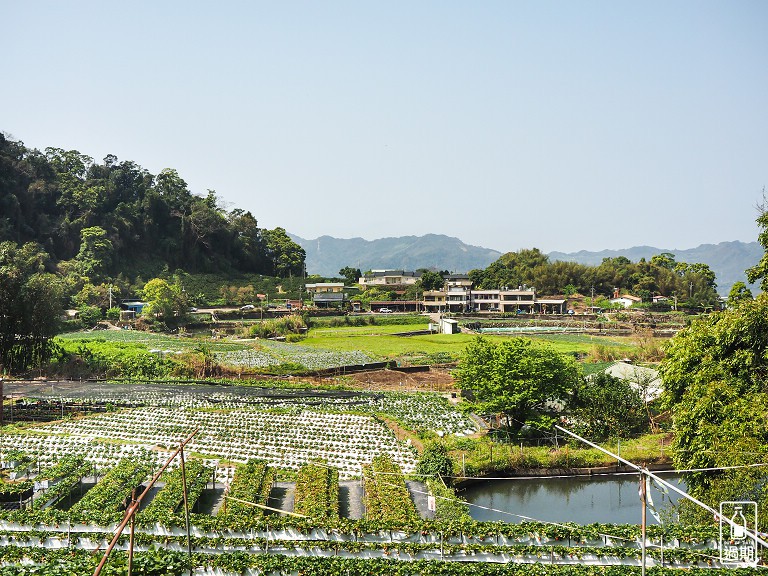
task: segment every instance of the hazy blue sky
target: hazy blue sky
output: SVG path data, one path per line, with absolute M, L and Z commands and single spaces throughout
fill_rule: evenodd
M 195 194 L 214 188 L 227 207 L 249 209 L 264 227 L 280 226 L 307 239 L 323 235 L 368 238 L 442 232 L 501 252 L 534 246 L 546 251 L 615 249 L 644 244 L 665 248 L 690 248 L 702 243 L 757 239 L 755 206 L 768 182 L 768 2 L 763 0 L 563 1 L 212 2 L 152 1 L 141 2 L 0 0 L 1 36 L 0 129 L 31 146 L 74 149 L 100 160 L 108 153 L 136 162 L 155 174 L 165 167 L 176 168 Z

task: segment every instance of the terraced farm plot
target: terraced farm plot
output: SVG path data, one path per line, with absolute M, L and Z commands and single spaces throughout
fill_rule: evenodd
M 201 345 L 209 348 L 216 362 L 222 365 L 237 368 L 262 369 L 288 363 L 302 366 L 308 370 L 319 370 L 336 368 L 341 366 L 371 363 L 377 361 L 375 356 L 359 350 L 349 350 L 327 349 L 315 346 L 307 346 L 264 339 L 232 339 L 216 340 L 166 335 L 130 330 L 102 330 L 93 332 L 82 332 L 63 334 L 57 337 L 63 344 L 105 345 L 110 344 L 117 346 L 139 346 L 161 355 L 192 353 L 198 350 Z
M 273 389 L 197 386 L 100 384 L 94 387 L 86 386 L 65 396 L 58 390 L 58 397 L 63 401 L 118 402 L 136 407 L 36 426 L 25 433 L 0 435 L 0 451 L 14 449 L 33 455 L 42 462 L 53 462 L 66 454 L 83 454 L 99 468 L 108 468 L 121 459 L 134 456 L 160 463 L 192 431 L 199 427 L 199 432 L 186 448 L 206 460 L 207 465 L 261 459 L 271 467 L 295 471 L 309 462 L 321 459 L 338 470 L 342 479 L 360 476 L 362 465 L 371 462 L 374 457 L 386 454 L 408 474 L 415 468 L 416 454 L 412 447 L 397 440 L 394 434 L 376 415 L 386 415 L 412 428 L 431 429 L 446 434 L 466 434 L 475 432 L 474 424 L 437 394 L 374 393 L 350 391 L 318 391 L 299 389 Z M 222 481 L 230 480 L 231 468 L 220 466 L 218 473 Z M 46 387 L 38 395 L 51 396 Z

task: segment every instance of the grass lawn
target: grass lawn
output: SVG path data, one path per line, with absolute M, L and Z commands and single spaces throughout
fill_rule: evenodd
M 354 326 L 346 326 L 311 328 L 308 334 L 312 337 L 354 336 L 367 335 L 389 335 L 398 333 L 418 331 L 428 329 L 428 323 L 425 321 L 423 325 L 415 324 L 401 325 L 397 324 L 393 325 L 376 325 Z
M 313 328 L 295 347 L 296 356 L 306 355 L 307 349 L 341 353 L 362 352 L 373 358 L 384 360 L 398 360 L 410 364 L 440 364 L 458 360 L 466 347 L 477 335 L 467 332 L 452 335 L 438 334 L 411 336 L 394 336 L 398 333 L 426 330 L 429 323 L 414 324 L 412 320 L 405 324 L 397 324 L 388 316 L 386 324 Z M 212 340 L 208 338 L 159 334 L 130 330 L 103 330 L 99 331 L 62 334 L 56 337 L 62 343 L 74 340 L 100 340 L 119 345 L 128 343 L 145 345 L 149 350 L 191 352 L 203 343 L 215 354 L 247 352 L 261 347 L 258 342 L 233 339 Z M 619 351 L 618 355 L 623 355 L 637 345 L 629 338 L 606 337 L 567 333 L 548 333 L 511 336 L 486 334 L 484 338 L 493 341 L 501 341 L 513 337 L 523 337 L 545 342 L 560 353 L 587 355 L 597 346 Z M 291 361 L 293 354 L 292 344 L 287 343 L 280 345 L 279 356 L 285 361 Z
M 518 469 L 557 468 L 578 468 L 616 465 L 616 460 L 593 448 L 586 448 L 580 443 L 563 441 L 559 449 L 552 446 L 533 447 L 527 446 L 521 451 L 518 444 L 494 441 L 487 436 L 475 439 L 449 436 L 445 440 L 458 472 L 458 464 L 464 460 L 467 471 L 473 474 L 487 475 L 499 470 Z M 656 463 L 671 463 L 671 435 L 664 433 L 647 434 L 635 439 L 622 440 L 619 447 L 616 441 L 602 443 L 603 447 L 614 452 L 619 452 L 622 457 L 633 462 Z
M 392 334 L 427 328 L 426 322 L 423 327 L 407 325 L 348 327 L 323 328 L 310 330 L 308 337 L 302 341 L 303 345 L 329 350 L 350 351 L 360 350 L 377 357 L 395 359 L 439 354 L 444 357 L 448 356 L 456 360 L 470 341 L 477 337 L 474 333 L 463 333 L 451 335 L 439 334 L 399 337 Z M 546 334 L 521 336 L 545 342 L 561 353 L 589 353 L 595 345 L 600 345 L 611 348 L 630 349 L 635 345 L 628 339 L 574 334 Z M 494 341 L 502 341 L 510 336 L 484 335 L 484 338 Z

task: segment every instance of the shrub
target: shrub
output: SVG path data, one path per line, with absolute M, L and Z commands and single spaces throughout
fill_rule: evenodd
M 118 307 L 111 307 L 113 308 L 109 308 L 106 312 L 106 318 L 112 321 L 116 321 L 120 319 L 120 315 L 121 309 Z
M 417 464 L 416 474 L 430 476 L 434 477 L 439 476 L 451 476 L 453 473 L 453 462 L 448 454 L 446 446 L 441 443 L 434 442 L 426 445 Z
M 249 328 L 248 333 L 249 337 L 271 338 L 279 336 L 285 336 L 289 334 L 299 334 L 306 329 L 306 325 L 302 317 L 298 315 L 291 315 L 279 318 L 265 320 L 254 325 Z
M 78 310 L 80 318 L 84 325 L 88 327 L 95 326 L 102 317 L 101 309 L 96 306 L 91 306 L 87 305 L 85 306 L 81 306 Z

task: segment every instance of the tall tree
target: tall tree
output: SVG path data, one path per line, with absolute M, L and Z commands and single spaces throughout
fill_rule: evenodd
M 768 200 L 766 200 L 765 189 L 763 189 L 763 198 L 762 203 L 757 206 L 759 214 L 756 221 L 760 230 L 758 237 L 758 241 L 764 249 L 764 253 L 760 261 L 754 266 L 746 270 L 747 279 L 750 283 L 754 283 L 760 279 L 760 289 L 765 292 L 768 292 Z
M 229 226 L 234 235 L 233 246 L 234 253 L 233 257 L 235 266 L 241 270 L 249 272 L 264 272 L 266 264 L 266 251 L 263 238 L 256 219 L 251 213 L 239 209 L 235 209 L 229 213 Z
M 428 270 L 423 272 L 418 282 L 420 289 L 424 291 L 437 290 L 441 290 L 445 283 L 443 276 L 438 272 L 430 271 Z
M 356 285 L 359 281 L 359 279 L 363 276 L 359 268 L 354 268 L 347 266 L 339 269 L 339 275 L 344 278 L 347 285 Z
M 644 402 L 639 391 L 632 387 L 629 382 L 601 372 L 583 382 L 577 389 L 573 399 L 573 414 L 577 429 L 587 437 L 595 441 L 602 441 L 607 439 L 627 437 L 635 433 L 647 430 L 649 422 L 646 417 Z
M 145 285 L 143 291 L 143 297 L 147 303 L 145 309 L 145 313 L 156 317 L 161 317 L 166 320 L 178 313 L 180 314 L 186 312 L 186 303 L 181 288 L 178 284 L 171 284 L 164 279 L 154 278 Z
M 751 291 L 744 282 L 739 281 L 732 286 L 727 299 L 727 305 L 730 307 L 738 306 L 744 300 L 753 300 L 753 295 Z
M 61 301 L 62 297 L 61 285 L 55 276 L 44 271 L 48 256 L 37 244 L 29 243 L 19 246 L 11 242 L 1 242 L 0 247 L 0 372 L 24 370 L 44 362 L 50 355 L 50 339 L 55 335 L 62 309 Z
M 768 457 L 768 319 L 768 294 L 763 293 L 753 300 L 744 300 L 736 307 L 695 320 L 669 342 L 661 368 L 667 404 L 672 407 L 675 438 L 673 446 L 675 466 L 679 468 L 701 470 L 686 474 L 686 481 L 693 494 L 714 505 L 721 499 L 734 500 L 755 499 L 759 502 L 761 514 L 768 513 L 768 473 L 763 469 L 736 469 L 712 472 L 713 468 L 765 462 Z
M 79 251 L 75 259 L 77 263 L 77 267 L 79 272 L 93 281 L 101 279 L 103 274 L 110 268 L 113 252 L 113 247 L 112 243 L 106 236 L 106 232 L 103 228 L 96 226 L 85 228 L 81 231 L 81 242 Z
M 303 273 L 306 254 L 304 249 L 296 243 L 292 241 L 284 229 L 279 227 L 272 230 L 264 230 L 263 234 L 265 241 L 268 256 L 272 263 L 273 274 L 280 277 L 285 277 L 295 275 L 299 275 Z
M 562 355 L 548 345 L 521 338 L 515 338 L 496 343 L 479 336 L 468 345 L 454 374 L 461 389 L 468 392 L 478 410 L 485 413 L 500 414 L 505 418 L 507 428 L 516 432 L 527 425 L 535 429 L 549 429 L 556 414 L 555 403 L 566 401 L 578 384 L 579 374 L 573 358 Z

